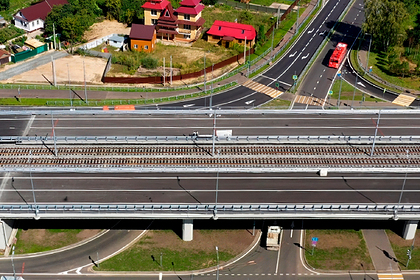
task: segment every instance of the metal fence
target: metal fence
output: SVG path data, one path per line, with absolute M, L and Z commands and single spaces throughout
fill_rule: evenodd
M 294 218 L 298 217 L 303 218 L 311 218 L 315 217 L 327 219 L 347 218 L 362 219 L 392 219 L 411 220 L 420 218 L 420 205 L 416 204 L 404 204 L 400 205 L 392 204 L 104 204 L 9 204 L 3 203 L 0 207 L 0 218 L 33 218 L 37 219 L 44 218 L 108 218 L 108 219 L 125 217 L 130 218 L 144 219 L 155 218 L 178 219 L 187 217 L 196 219 L 223 218 L 229 219 L 236 218 Z

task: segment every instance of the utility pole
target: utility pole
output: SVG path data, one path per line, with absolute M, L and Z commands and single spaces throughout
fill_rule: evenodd
M 356 71 L 353 72 L 356 76 L 353 95 L 351 106 L 351 108 L 353 108 L 353 104 L 355 96 L 356 90 L 357 80 L 358 76 Z
M 52 64 L 53 80 L 53 84 L 56 88 L 57 85 L 56 76 L 55 66 L 55 62 L 53 56 L 51 56 Z
M 272 34 L 271 49 L 271 58 L 273 61 L 273 54 L 274 40 L 274 34 L 275 30 L 273 27 Z
M 369 63 L 369 56 L 371 47 L 372 37 L 369 33 L 370 37 L 369 46 L 368 52 L 366 65 L 365 70 L 365 75 L 366 73 L 368 70 L 367 70 L 369 66 L 368 67 Z
M 279 4 L 277 14 L 276 29 L 278 29 L 280 16 L 280 6 Z
M 245 35 L 244 53 L 244 66 L 246 62 L 246 48 L 247 38 Z
M 53 46 L 55 51 L 56 49 L 56 39 L 55 36 L 56 38 L 55 33 L 55 25 L 53 22 Z
M 165 73 L 166 75 L 165 66 L 165 56 L 163 59 L 163 86 L 165 86 Z
M 30 168 L 29 172 L 31 185 L 33 196 L 33 198 L 35 210 L 34 209 L 35 215 L 35 219 L 37 220 L 39 219 L 38 214 L 38 210 L 36 200 L 34 189 L 34 186 L 32 176 L 32 152 L 30 149 L 29 154 L 29 168 Z
M 297 13 L 296 28 L 296 35 L 299 31 L 299 0 L 297 3 Z
M 172 85 L 172 78 L 173 74 L 172 65 L 172 54 L 170 57 L 170 85 Z

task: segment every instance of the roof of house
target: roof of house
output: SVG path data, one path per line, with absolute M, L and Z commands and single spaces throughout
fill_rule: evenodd
M 190 6 L 194 7 L 200 3 L 202 1 L 200 0 L 184 0 L 180 2 L 180 5 L 183 6 Z
M 155 26 L 153 25 L 148 25 L 134 24 L 133 22 L 131 29 L 129 37 L 131 39 L 150 40 L 152 40 L 155 32 Z
M 174 11 L 170 3 L 169 3 L 162 13 L 158 20 L 158 24 L 159 22 L 159 21 L 175 23 L 176 25 L 177 20 L 177 16 L 174 15 Z
M 108 39 L 108 40 L 113 41 L 120 42 L 124 42 L 124 37 L 122 36 L 114 35 L 109 38 Z
M 8 52 L 4 50 L 0 49 L 0 58 L 8 57 L 12 55 Z
M 205 6 L 201 3 L 193 7 L 187 6 L 182 6 L 177 9 L 176 12 L 179 13 L 194 15 L 196 15 L 200 13 L 204 8 Z
M 20 9 L 20 13 L 27 19 L 25 20 L 32 21 L 38 19 L 46 20 L 45 19 L 50 11 L 51 12 L 53 6 L 60 5 L 68 4 L 67 0 L 46 0 L 44 1 L 36 4 L 21 10 Z
M 44 43 L 43 43 L 36 39 L 30 39 L 26 41 L 25 40 L 25 45 L 27 45 L 32 48 L 35 49 L 44 45 L 46 44 Z
M 169 3 L 169 1 L 165 0 L 161 0 L 163 1 L 156 1 L 150 2 L 152 1 L 147 1 L 146 3 L 142 5 L 142 8 L 146 9 L 150 9 L 161 10 L 165 9 L 166 7 Z
M 221 21 L 216 20 L 210 29 L 207 33 L 211 35 L 220 36 L 222 37 L 227 36 L 233 37 L 236 39 L 242 39 L 253 40 L 256 36 L 256 31 L 253 26 L 244 24 L 240 24 L 236 23 Z

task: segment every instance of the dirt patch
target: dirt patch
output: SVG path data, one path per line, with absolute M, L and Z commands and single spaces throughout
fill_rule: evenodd
M 105 20 L 102 22 L 96 23 L 91 26 L 89 30 L 84 33 L 83 39 L 90 41 L 101 38 L 108 35 L 113 34 L 123 34 L 128 35 L 130 32 L 131 28 L 127 27 L 127 25 L 116 21 Z
M 60 59 L 55 60 L 55 64 L 57 84 L 68 84 L 70 75 L 70 84 L 84 84 L 84 69 L 85 67 L 86 79 L 86 84 L 102 84 L 101 79 L 107 62 L 104 58 L 99 58 L 76 56 L 68 56 Z M 3 82 L 6 83 L 18 83 L 31 82 L 43 84 L 49 84 L 49 82 L 53 82 L 53 78 L 52 63 L 47 63 L 49 64 L 42 65 L 34 69 L 15 76 Z
M 397 234 L 391 231 L 387 231 L 386 233 L 387 233 L 390 243 L 395 245 L 399 247 L 408 247 L 412 245 L 413 241 L 414 240 L 406 240 Z M 419 247 L 420 245 L 420 231 L 417 231 L 415 237 L 415 241 L 414 245 L 415 247 Z
M 344 233 L 317 233 L 317 236 L 319 240 L 316 245 L 316 248 L 321 249 L 325 249 L 327 250 L 338 247 L 343 248 L 353 249 L 359 246 L 360 240 L 357 235 L 348 234 Z M 307 244 L 311 246 L 311 243 Z

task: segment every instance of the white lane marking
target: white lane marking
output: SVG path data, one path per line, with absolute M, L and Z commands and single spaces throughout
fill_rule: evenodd
M 22 136 L 27 136 L 32 125 L 34 121 L 36 116 L 34 115 L 33 114 L 28 122 L 26 127 L 24 131 Z
M 314 31 L 314 27 L 311 31 L 308 31 L 308 34 L 310 34 Z
M 321 79 L 323 75 L 320 75 L 320 77 Z
M 276 79 L 263 75 L 261 75 L 261 77 L 269 79 L 273 81 L 276 81 Z
M 281 244 L 282 244 L 283 230 L 281 230 L 281 233 L 279 242 L 279 246 L 277 258 L 275 272 L 276 275 L 278 273 L 278 269 L 280 260 Z
M 251 103 L 255 102 L 255 99 L 248 101 L 245 102 L 246 105 L 252 104 Z
M 302 60 L 308 58 L 310 54 L 309 52 L 306 56 L 302 56 L 301 58 Z
M 9 181 L 10 176 L 10 172 L 9 172 L 5 173 L 5 174 L 2 180 L 0 187 L 0 197 L 1 197 L 7 184 Z
M 293 86 L 291 84 L 284 82 L 280 80 L 276 81 L 283 84 L 284 84 L 288 86 Z
M 360 82 L 356 83 L 361 86 L 365 87 L 366 86 L 362 83 Z
M 184 108 L 191 107 L 195 105 L 196 104 L 187 104 L 183 105 Z
M 79 271 L 81 271 L 82 267 L 79 267 L 76 271 L 77 274 L 83 274 Z
M 297 51 L 293 52 L 295 53 L 289 55 L 289 57 L 294 57 L 296 55 Z

